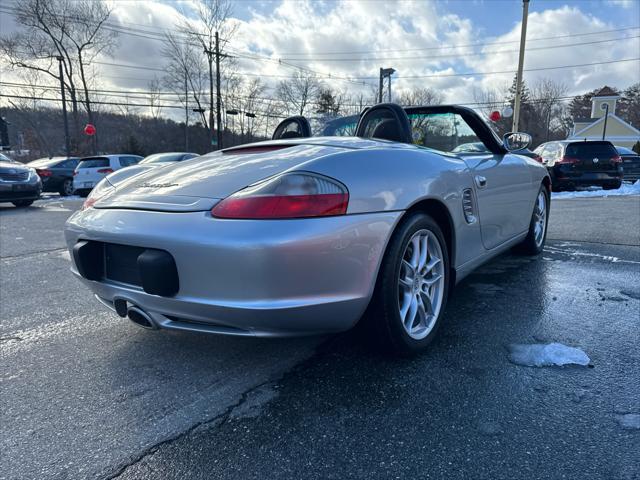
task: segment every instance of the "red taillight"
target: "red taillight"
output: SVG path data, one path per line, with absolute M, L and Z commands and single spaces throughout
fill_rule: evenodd
M 43 177 L 49 177 L 53 175 L 51 171 L 46 169 L 36 169 L 38 176 Z
M 616 164 L 622 163 L 623 160 L 622 159 L 620 155 L 616 156 L 611 159 L 611 163 Z
M 74 177 L 78 175 L 79 172 L 78 171 L 74 171 L 73 174 Z
M 535 155 L 534 158 L 534 160 L 540 163 L 543 163 L 544 162 L 542 157 L 539 155 Z
M 349 199 L 349 195 L 345 187 L 337 181 L 320 175 L 304 172 L 296 172 L 279 176 L 237 192 L 218 203 L 211 212 L 214 217 L 229 219 L 287 219 L 342 215 L 346 213 Z
M 580 163 L 580 159 L 573 157 L 563 156 L 561 159 L 555 162 L 557 164 L 575 164 Z
M 109 168 L 105 168 L 97 170 L 97 173 L 108 174 L 112 173 L 113 171 L 113 169 Z
M 346 213 L 348 202 L 348 194 L 321 194 L 317 195 L 264 196 L 241 198 L 227 198 L 213 208 L 212 214 L 219 218 L 253 219 L 297 218 L 339 215 Z

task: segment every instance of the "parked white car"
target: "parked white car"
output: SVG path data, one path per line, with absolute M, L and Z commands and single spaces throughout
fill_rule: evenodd
M 74 172 L 73 187 L 75 193 L 85 198 L 95 185 L 107 175 L 121 168 L 137 164 L 143 157 L 137 155 L 125 154 L 119 154 L 117 155 L 105 155 L 82 158 Z

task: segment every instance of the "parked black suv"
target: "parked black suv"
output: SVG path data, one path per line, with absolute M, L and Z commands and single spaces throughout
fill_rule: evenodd
M 572 190 L 579 186 L 600 186 L 606 189 L 616 189 L 620 187 L 623 179 L 623 172 L 622 159 L 611 142 L 607 141 L 565 141 L 548 142 L 541 145 L 534 151 L 543 159 L 543 163 L 547 168 L 551 176 L 553 191 Z
M 52 158 L 44 158 L 32 161 L 27 166 L 34 168 L 41 179 L 44 192 L 59 192 L 61 196 L 73 195 L 73 177 L 74 171 L 79 162 L 79 158 L 54 157 Z

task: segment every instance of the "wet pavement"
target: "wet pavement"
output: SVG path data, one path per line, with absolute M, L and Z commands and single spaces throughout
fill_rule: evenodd
M 55 233 L 78 202 L 49 202 L 23 212 L 0 210 L 0 284 L 2 291 L 0 334 L 0 386 L 3 400 L 0 478 L 417 478 L 591 478 L 640 479 L 640 262 L 640 216 L 629 219 L 629 212 L 640 211 L 640 197 L 617 198 L 615 212 L 607 199 L 562 200 L 553 203 L 549 245 L 537 260 L 506 254 L 488 264 L 459 284 L 450 300 L 442 330 L 427 353 L 415 359 L 395 359 L 377 355 L 364 345 L 359 330 L 326 338 L 272 341 L 142 331 L 102 310 L 67 272 L 68 261 L 58 237 L 40 239 L 32 226 Z M 589 366 L 527 367 L 509 362 L 509 345 L 556 342 L 582 349 L 590 358 Z M 591 231 L 583 218 L 596 217 L 602 223 L 597 237 Z

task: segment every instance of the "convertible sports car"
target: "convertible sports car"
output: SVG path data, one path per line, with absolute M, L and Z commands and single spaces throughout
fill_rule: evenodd
M 99 301 L 144 327 L 251 336 L 289 336 L 342 331 L 353 327 L 362 316 L 372 336 L 397 353 L 414 353 L 429 345 L 439 326 L 451 288 L 481 263 L 514 246 L 531 255 L 540 253 L 545 243 L 551 187 L 547 170 L 538 162 L 513 152 L 528 146 L 528 134 L 510 133 L 501 141 L 473 110 L 456 106 L 431 106 L 404 109 L 394 104 L 378 104 L 361 114 L 353 137 L 310 137 L 309 123 L 302 117 L 287 118 L 276 130 L 273 140 L 235 147 L 111 182 L 107 178 L 96 186 L 81 209 L 68 220 L 64 234 L 73 259 L 72 271 L 94 292 Z M 459 144 L 480 141 L 489 152 L 449 154 Z

